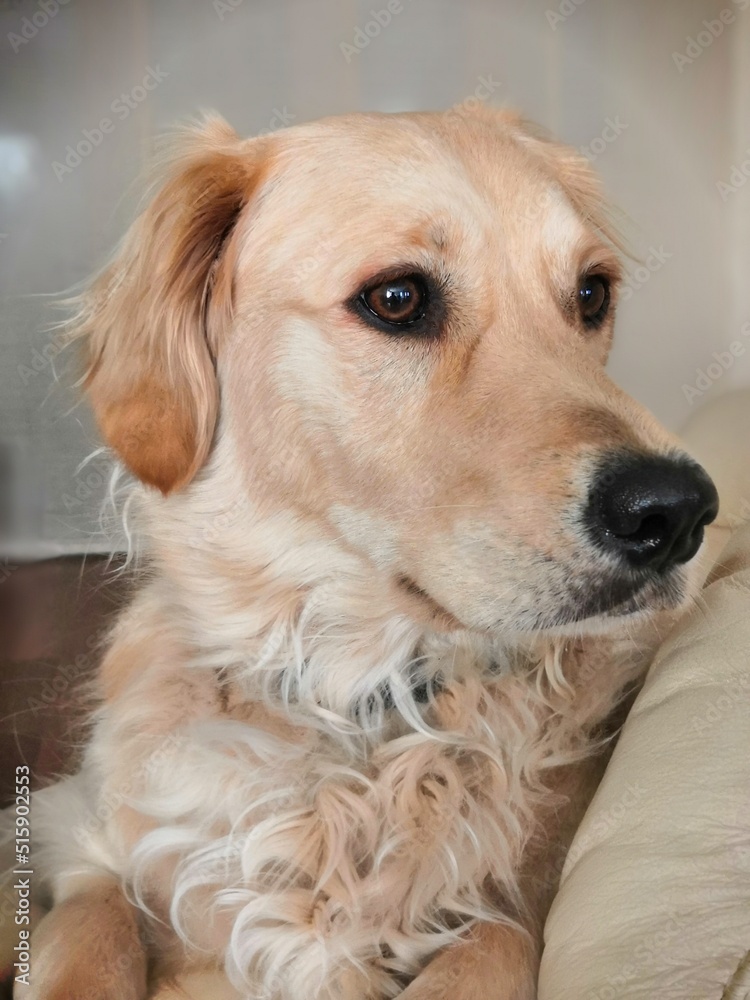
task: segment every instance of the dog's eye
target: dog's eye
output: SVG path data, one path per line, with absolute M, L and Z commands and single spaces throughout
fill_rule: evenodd
M 608 279 L 602 275 L 596 274 L 590 274 L 583 278 L 578 290 L 578 297 L 580 313 L 585 325 L 591 327 L 597 327 L 602 323 L 607 314 L 610 300 L 610 288 Z
M 359 296 L 359 301 L 374 317 L 391 327 L 398 329 L 413 326 L 426 315 L 428 292 L 426 280 L 420 274 L 410 274 L 405 276 L 389 278 L 365 289 Z

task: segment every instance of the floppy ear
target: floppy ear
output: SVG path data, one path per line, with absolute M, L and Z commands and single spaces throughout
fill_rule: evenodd
M 84 383 L 103 437 L 137 478 L 167 494 L 187 484 L 205 461 L 212 441 L 218 412 L 218 390 L 207 328 L 209 313 L 214 324 L 229 322 L 232 306 L 232 231 L 237 219 L 258 185 L 262 167 L 262 141 L 241 142 L 227 123 L 215 118 L 183 135 L 168 165 L 166 176 L 150 204 L 132 226 L 114 260 L 83 297 L 81 311 L 73 322 L 73 336 L 85 336 L 87 364 Z

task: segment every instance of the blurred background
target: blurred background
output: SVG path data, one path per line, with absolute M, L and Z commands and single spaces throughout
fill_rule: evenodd
M 98 446 L 89 415 L 68 389 L 72 370 L 48 324 L 58 318 L 50 299 L 86 277 L 104 258 L 131 220 L 155 134 L 201 109 L 217 108 L 242 134 L 253 134 L 352 109 L 442 109 L 471 98 L 516 107 L 586 153 L 602 174 L 609 194 L 630 220 L 625 233 L 639 261 L 628 261 L 628 282 L 611 369 L 614 377 L 675 430 L 703 402 L 750 379 L 750 228 L 745 224 L 750 197 L 750 43 L 750 0 L 473 0 L 27 0 L 0 0 L 0 451 L 2 554 L 10 561 L 110 549 L 116 542 L 98 527 L 109 462 L 103 455 L 81 464 Z

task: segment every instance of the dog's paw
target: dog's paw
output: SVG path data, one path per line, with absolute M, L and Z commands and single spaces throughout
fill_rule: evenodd
M 101 885 L 95 885 L 57 905 L 42 919 L 31 938 L 31 971 L 27 987 L 15 982 L 14 1000 L 145 1000 L 147 993 L 147 957 L 140 935 L 135 914 L 116 885 L 105 882 Z
M 400 996 L 398 1000 L 536 1000 L 537 965 L 536 951 L 530 939 L 522 932 L 512 927 L 486 924 L 476 928 L 469 939 L 440 953 L 423 971 Z

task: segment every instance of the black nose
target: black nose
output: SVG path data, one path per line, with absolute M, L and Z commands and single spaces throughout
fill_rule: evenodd
M 590 491 L 586 520 L 591 536 L 600 547 L 624 558 L 631 567 L 664 571 L 689 560 L 696 554 L 702 541 L 704 527 L 716 518 L 718 510 L 718 494 L 712 481 L 701 467 L 685 457 L 669 457 L 623 453 L 600 466 Z

